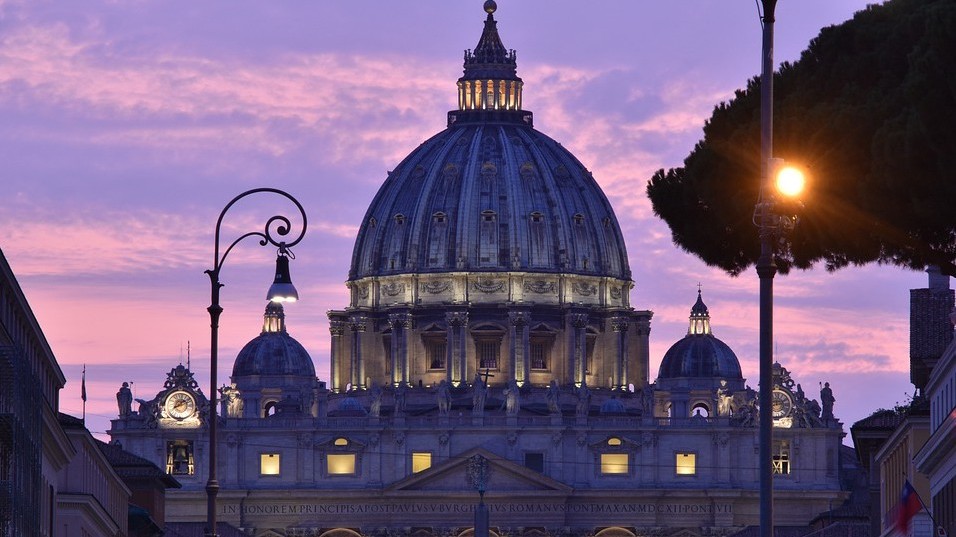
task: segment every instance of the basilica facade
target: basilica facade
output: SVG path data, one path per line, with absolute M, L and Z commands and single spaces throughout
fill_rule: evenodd
M 448 127 L 419 146 L 389 173 L 361 223 L 348 276 L 349 306 L 330 312 L 330 379 L 318 380 L 310 353 L 291 336 L 281 304 L 266 306 L 261 333 L 236 356 L 229 385 L 221 387 L 218 519 L 256 536 L 471 535 L 479 502 L 486 507 L 492 532 L 500 536 L 565 535 L 729 535 L 758 521 L 756 394 L 747 385 L 734 351 L 712 333 L 710 313 L 699 290 L 690 310 L 688 333 L 665 354 L 654 382 L 648 365 L 651 312 L 630 306 L 632 283 L 624 241 L 612 207 L 589 171 L 565 148 L 533 128 L 533 115 L 522 108 L 523 81 L 517 76 L 515 52 L 505 48 L 498 33 L 494 1 L 487 1 L 483 32 L 475 49 L 465 53 L 464 74 L 458 81 L 458 109 L 448 113 Z M 807 395 L 785 367 L 774 366 L 774 455 L 776 524 L 801 526 L 847 497 L 840 480 L 841 423 L 833 416 L 829 386 L 818 402 Z M 184 487 L 167 495 L 168 520 L 193 522 L 205 520 L 208 401 L 189 369 L 179 364 L 151 400 L 140 400 L 137 409 L 121 389 L 120 414 L 109 431 L 113 441 L 168 470 Z

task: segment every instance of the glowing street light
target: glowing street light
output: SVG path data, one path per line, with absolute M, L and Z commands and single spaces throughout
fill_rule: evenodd
M 797 197 L 804 191 L 806 180 L 804 173 L 798 168 L 788 165 L 784 165 L 777 169 L 775 176 L 775 186 L 777 191 L 787 197 L 792 198 Z M 779 160 L 783 163 L 782 159 L 773 159 Z

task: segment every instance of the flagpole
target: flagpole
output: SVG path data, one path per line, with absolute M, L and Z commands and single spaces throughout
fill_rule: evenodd
M 86 385 L 86 366 L 84 362 L 81 383 L 81 398 L 83 402 L 82 415 L 82 420 L 85 425 L 86 405 L 87 400 Z

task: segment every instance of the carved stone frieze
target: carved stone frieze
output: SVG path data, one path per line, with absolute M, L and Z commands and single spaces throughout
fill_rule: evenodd
M 524 290 L 530 292 L 538 294 L 543 294 L 554 293 L 556 289 L 555 282 L 542 280 L 536 280 L 538 281 L 526 282 L 524 285 Z
M 619 288 L 615 287 L 611 287 L 610 290 L 610 294 L 611 298 L 617 300 L 621 299 L 622 295 L 622 290 Z
M 381 292 L 383 296 L 394 297 L 404 293 L 406 288 L 404 283 L 398 282 L 391 282 L 381 287 Z
M 582 296 L 591 296 L 597 293 L 597 286 L 590 284 L 586 282 L 572 282 L 572 289 L 575 294 Z
M 505 290 L 505 280 L 495 279 L 483 280 L 479 279 L 474 281 L 472 285 L 473 290 L 488 294 L 501 292 Z
M 437 280 L 435 281 L 422 282 L 420 285 L 420 290 L 425 293 L 432 294 L 440 294 L 449 291 L 452 287 L 452 282 L 449 280 Z

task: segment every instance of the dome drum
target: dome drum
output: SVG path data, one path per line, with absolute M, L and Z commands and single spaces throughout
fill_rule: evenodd
M 631 281 L 605 277 L 592 277 L 573 274 L 549 274 L 514 272 L 450 272 L 452 273 L 387 276 L 365 278 L 347 283 L 350 289 L 352 308 L 374 308 L 420 305 L 506 303 L 563 306 L 580 306 L 610 308 L 629 308 L 629 292 L 633 285 Z

